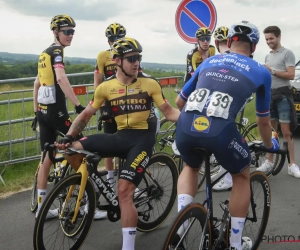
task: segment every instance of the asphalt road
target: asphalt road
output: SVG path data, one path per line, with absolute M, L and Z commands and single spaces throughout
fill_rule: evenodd
M 270 178 L 272 205 L 268 224 L 263 241 L 260 247 L 261 250 L 292 250 L 300 249 L 300 197 L 299 192 L 300 180 L 290 176 L 287 173 L 287 162 L 284 168 L 279 175 Z M 33 249 L 33 243 L 34 214 L 30 212 L 29 206 L 30 196 L 30 191 L 25 191 L 0 200 L 0 250 L 29 250 Z M 81 249 L 87 250 L 98 249 L 121 250 L 122 246 L 122 237 L 120 221 L 113 223 L 106 220 L 94 221 L 88 236 Z M 161 250 L 169 228 L 177 213 L 177 205 L 175 204 L 171 214 L 163 226 L 150 233 L 137 233 L 136 244 L 136 250 L 144 249 L 151 250 Z M 221 192 L 219 193 L 213 193 L 215 207 L 218 207 L 218 201 L 227 199 L 230 192 Z M 300 144 L 300 133 L 298 131 L 295 137 L 296 163 L 300 166 L 300 156 L 299 152 Z M 196 200 L 202 201 L 205 193 L 201 191 L 196 195 Z M 281 242 L 295 240 L 299 242 Z

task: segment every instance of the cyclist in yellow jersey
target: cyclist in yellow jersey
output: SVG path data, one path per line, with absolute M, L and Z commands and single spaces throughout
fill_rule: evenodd
M 33 96 L 34 100 L 34 111 L 36 115 L 35 121 L 39 122 L 41 152 L 44 150 L 44 144 L 47 142 L 51 144 L 56 140 L 56 129 L 66 134 L 71 124 L 71 120 L 68 114 L 66 105 L 65 96 L 70 100 L 75 107 L 76 112 L 79 113 L 86 107 L 81 106 L 73 91 L 73 90 L 65 73 L 64 64 L 64 48 L 71 45 L 75 30 L 74 29 L 76 25 L 74 20 L 68 15 L 58 15 L 53 17 L 50 24 L 50 29 L 52 30 L 55 39 L 53 44 L 43 51 L 39 58 L 38 65 L 38 74 L 34 83 L 34 92 Z M 36 217 L 46 196 L 48 177 L 51 165 L 52 163 L 47 155 L 42 165 L 40 165 L 37 182 L 38 188 L 38 209 L 36 215 Z M 58 214 L 58 210 L 50 210 L 46 218 L 56 217 Z
M 155 136 L 157 120 L 153 108 L 154 102 L 168 120 L 176 122 L 180 113 L 178 109 L 173 108 L 164 98 L 161 87 L 155 79 L 146 75 L 141 72 L 138 72 L 141 58 L 142 47 L 138 41 L 132 38 L 125 37 L 117 40 L 112 46 L 113 57 L 118 68 L 115 75 L 98 86 L 95 92 L 94 98 L 86 108 L 74 121 L 69 131 L 66 136 L 55 144 L 59 149 L 64 149 L 72 144 L 72 147 L 83 149 L 93 152 L 98 152 L 102 155 L 110 157 L 115 156 L 126 159 L 124 167 L 121 171 L 118 183 L 118 195 L 121 212 L 121 220 L 123 236 L 123 245 L 122 250 L 134 250 L 134 246 L 138 216 L 132 198 L 136 187 L 140 182 L 143 177 L 155 143 Z M 109 101 L 118 126 L 118 131 L 114 134 L 96 134 L 85 137 L 78 141 L 74 142 L 74 137 L 80 133 L 88 123 L 93 114 L 99 109 L 105 100 Z M 78 168 L 82 160 L 82 155 L 68 156 L 68 160 L 73 167 Z
M 215 55 L 215 47 L 211 45 L 210 44 L 212 32 L 206 27 L 201 27 L 196 31 L 195 36 L 197 39 L 198 46 L 190 51 L 189 52 L 187 56 L 187 67 L 184 82 L 185 83 L 189 80 L 198 66 L 207 58 L 211 56 Z
M 107 79 L 116 73 L 116 65 L 113 58 L 112 59 L 112 54 L 111 49 L 100 52 L 99 55 L 98 53 L 94 74 L 94 87 L 95 89 L 102 83 L 104 79 Z M 111 46 L 117 39 L 125 37 L 126 33 L 126 30 L 124 26 L 118 23 L 112 23 L 106 28 L 105 33 L 106 38 L 107 36 L 109 46 Z M 107 110 L 104 106 L 100 111 L 100 118 L 99 123 L 100 129 L 102 126 L 102 121 L 104 121 L 103 125 L 104 133 L 114 134 L 117 130 L 117 125 L 115 119 L 112 117 L 111 112 L 108 112 L 106 116 L 101 111 L 107 112 Z M 106 158 L 104 159 L 106 170 L 108 171 L 107 178 L 112 187 L 115 182 L 114 177 L 113 158 Z

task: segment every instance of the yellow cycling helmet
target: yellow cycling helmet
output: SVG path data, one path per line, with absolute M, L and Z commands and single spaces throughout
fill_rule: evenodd
M 212 32 L 206 27 L 202 27 L 198 29 L 195 34 L 195 37 L 198 39 L 203 36 L 211 36 L 212 34 Z
M 109 38 L 110 37 L 116 37 L 120 38 L 125 37 L 126 33 L 126 30 L 124 26 L 118 23 L 114 23 L 110 24 L 107 28 L 105 32 L 105 36 Z
M 220 26 L 222 27 L 217 28 L 214 33 L 214 36 L 215 40 L 220 41 L 218 42 L 227 41 L 228 37 L 228 34 L 229 28 L 224 26 Z
M 68 15 L 64 14 L 60 14 L 62 15 L 58 15 L 54 16 L 51 20 L 50 27 L 51 30 L 57 29 L 61 29 L 59 28 L 67 26 L 75 27 L 76 25 L 76 24 L 73 18 Z
M 132 52 L 136 52 L 141 53 L 142 51 L 142 47 L 138 41 L 133 38 L 125 37 L 123 38 L 121 38 L 115 41 L 113 45 L 111 45 L 112 53 L 113 54 L 113 58 L 119 57 L 123 57 L 126 53 Z

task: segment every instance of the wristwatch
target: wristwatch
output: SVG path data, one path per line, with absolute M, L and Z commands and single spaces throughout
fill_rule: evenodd
M 276 71 L 272 69 L 271 71 L 271 75 L 273 75 L 274 76 L 276 72 L 274 72 Z

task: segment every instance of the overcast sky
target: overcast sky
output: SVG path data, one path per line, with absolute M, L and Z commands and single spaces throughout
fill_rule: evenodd
M 50 21 L 53 16 L 59 14 L 67 14 L 73 17 L 77 23 L 76 32 L 71 47 L 66 48 L 64 56 L 73 57 L 96 58 L 99 51 L 109 49 L 105 35 L 105 29 L 110 23 L 118 22 L 124 25 L 127 30 L 127 36 L 137 39 L 143 45 L 143 61 L 148 62 L 185 64 L 187 52 L 195 46 L 186 42 L 178 35 L 175 25 L 175 13 L 181 0 L 50 0 L 0 0 L 0 52 L 39 54 L 53 41 L 53 35 L 50 30 Z M 295 54 L 296 60 L 300 60 L 300 30 L 299 19 L 300 1 L 294 0 L 271 0 L 267 1 L 259 0 L 213 0 L 217 13 L 217 27 L 222 25 L 229 26 L 235 21 L 248 20 L 257 25 L 261 33 L 261 38 L 256 50 L 254 59 L 260 62 L 264 62 L 265 55 L 270 51 L 264 40 L 263 29 L 270 25 L 278 25 L 282 31 L 282 45 L 292 50 Z

